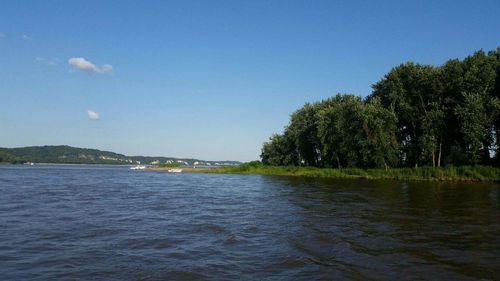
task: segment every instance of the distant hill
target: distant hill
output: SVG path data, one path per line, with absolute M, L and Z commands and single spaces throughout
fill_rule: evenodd
M 93 149 L 79 148 L 63 145 L 58 146 L 38 146 L 14 148 L 0 148 L 0 162 L 21 163 L 27 162 L 40 163 L 80 164 L 107 164 L 130 165 L 145 164 L 176 163 L 183 165 L 203 165 L 212 166 L 237 165 L 241 163 L 237 161 L 209 161 L 187 158 L 160 157 L 140 156 L 128 156 L 112 152 Z
M 20 162 L 20 159 L 19 159 L 14 155 L 9 152 L 8 149 L 2 148 L 0 148 L 0 163 L 4 162 L 15 163 Z

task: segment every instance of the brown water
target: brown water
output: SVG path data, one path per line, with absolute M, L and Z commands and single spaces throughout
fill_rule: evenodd
M 157 172 L 132 171 L 123 167 L 95 166 L 0 166 L 0 280 L 53 280 L 57 279 L 128 280 L 339 280 L 347 279 L 404 280 L 426 279 L 439 280 L 498 280 L 500 276 L 500 186 L 495 184 L 480 184 L 351 180 L 326 180 L 250 175 L 220 175 L 189 173 L 174 174 Z

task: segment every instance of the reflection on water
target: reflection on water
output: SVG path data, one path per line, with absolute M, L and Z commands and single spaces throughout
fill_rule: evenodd
M 319 264 L 331 266 L 329 273 L 352 277 L 388 278 L 463 279 L 472 277 L 493 279 L 499 273 L 498 264 L 500 254 L 499 187 L 491 184 L 469 184 L 420 182 L 404 183 L 392 181 L 328 181 L 297 179 L 288 179 L 288 184 L 294 187 L 292 200 L 303 209 L 300 234 L 293 242 L 294 246 L 311 257 Z M 344 265 L 345 272 L 340 269 L 339 264 Z
M 493 184 L 480 184 L 351 180 L 327 180 L 249 175 L 176 174 L 132 171 L 118 167 L 72 166 L 0 166 L 0 279 L 96 279 L 117 280 L 274 279 L 278 280 L 381 279 L 405 280 L 426 279 L 468 280 L 495 279 L 499 276 L 500 242 L 500 186 Z

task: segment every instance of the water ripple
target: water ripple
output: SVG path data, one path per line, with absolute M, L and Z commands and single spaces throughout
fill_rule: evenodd
M 95 166 L 37 166 L 31 167 L 4 165 L 0 169 L 0 280 L 32 279 L 37 280 L 81 279 L 102 280 L 325 280 L 348 279 L 405 280 L 428 279 L 467 280 L 496 279 L 500 274 L 498 263 L 500 255 L 500 187 L 492 184 L 415 183 L 356 180 L 325 180 L 249 175 L 176 174 L 131 171 L 125 167 Z

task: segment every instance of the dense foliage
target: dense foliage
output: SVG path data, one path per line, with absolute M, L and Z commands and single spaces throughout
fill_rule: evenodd
M 453 59 L 440 66 L 424 65 L 408 62 L 395 67 L 373 86 L 373 93 L 364 99 L 354 95 L 342 94 L 314 103 L 307 103 L 291 115 L 290 122 L 282 134 L 275 134 L 263 145 L 261 157 L 263 163 L 278 166 L 304 166 L 350 168 L 374 168 L 453 165 L 494 165 L 500 162 L 500 49 L 486 53 L 481 50 L 462 60 Z
M 20 162 L 20 159 L 14 155 L 10 154 L 7 149 L 0 148 L 0 163 L 5 162 L 13 163 L 17 163 Z

